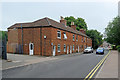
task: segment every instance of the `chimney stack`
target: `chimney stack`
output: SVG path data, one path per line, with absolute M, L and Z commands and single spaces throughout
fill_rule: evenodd
M 64 19 L 61 15 L 61 18 L 60 23 L 66 26 L 67 22 L 68 21 L 64 20 Z
M 71 29 L 72 27 L 75 31 L 76 30 L 76 26 L 75 26 L 74 22 L 71 22 Z
M 80 33 L 81 32 L 84 34 L 86 34 L 86 31 L 84 29 L 80 29 Z

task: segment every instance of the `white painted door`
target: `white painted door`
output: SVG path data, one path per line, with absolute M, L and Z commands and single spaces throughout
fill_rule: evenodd
M 79 52 L 79 45 L 78 47 L 78 54 Z
M 56 46 L 53 46 L 53 56 L 55 56 L 56 48 Z
M 34 53 L 34 47 L 33 43 L 29 43 L 29 55 L 33 55 Z
M 70 55 L 72 52 L 72 46 L 70 46 Z
M 67 46 L 67 54 L 69 54 L 69 46 Z

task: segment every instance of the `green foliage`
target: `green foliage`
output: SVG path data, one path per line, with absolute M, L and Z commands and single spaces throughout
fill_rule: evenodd
M 117 45 L 116 48 L 119 49 L 120 47 L 120 45 Z
M 5 35 L 7 40 L 8 40 L 7 36 L 8 38 L 7 31 L 0 31 L 0 39 L 2 39 L 2 41 L 5 37 Z
M 120 48 L 118 48 L 119 53 L 120 52 Z
M 105 40 L 110 43 L 116 45 L 120 45 L 120 17 L 115 17 L 112 22 L 109 22 L 109 23 L 106 29 L 105 28 L 105 32 L 107 36 L 107 38 Z
M 86 31 L 86 35 L 88 35 L 92 40 L 92 45 L 94 49 L 98 48 L 103 42 L 102 38 L 103 36 L 101 33 L 96 30 L 88 30 Z
M 77 18 L 77 19 L 72 16 L 68 17 L 65 17 L 65 20 L 67 20 L 67 26 L 71 26 L 71 22 L 74 22 L 76 26 L 77 31 L 78 30 L 82 28 L 86 30 L 87 30 L 87 25 L 84 19 L 82 18 Z

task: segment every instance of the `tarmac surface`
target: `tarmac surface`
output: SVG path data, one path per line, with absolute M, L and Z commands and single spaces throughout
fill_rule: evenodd
M 96 55 L 94 51 L 94 53 L 83 54 L 75 53 L 78 55 L 74 55 L 74 53 L 71 55 L 66 55 L 53 57 L 49 57 L 46 61 L 37 61 L 40 59 L 34 59 L 31 61 L 36 62 L 38 63 L 36 63 L 20 67 L 13 68 L 7 69 L 2 71 L 2 77 L 5 78 L 85 78 L 90 71 L 99 63 L 108 52 L 107 50 L 106 50 L 104 55 Z M 96 73 L 93 77 L 96 77 L 94 76 L 98 73 Z M 53 60 L 50 60 L 48 59 L 52 59 Z M 4 64 L 3 66 L 5 66 Z

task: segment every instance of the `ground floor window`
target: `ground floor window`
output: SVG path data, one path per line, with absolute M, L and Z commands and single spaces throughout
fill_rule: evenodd
M 66 52 L 66 45 L 64 43 L 64 52 Z
M 60 52 L 60 44 L 58 44 L 58 52 Z
M 74 50 L 74 44 L 73 46 L 73 52 Z

